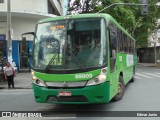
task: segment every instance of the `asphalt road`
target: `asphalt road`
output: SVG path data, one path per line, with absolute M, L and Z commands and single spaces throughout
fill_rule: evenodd
M 17 89 L 13 90 L 3 89 L 0 90 L 0 111 L 36 111 L 34 112 L 43 111 L 48 111 L 52 112 L 57 111 L 62 111 L 64 114 L 64 111 L 84 111 L 92 114 L 96 113 L 92 111 L 160 111 L 160 68 L 153 67 L 149 67 L 139 66 L 137 68 L 136 79 L 134 83 L 129 83 L 126 87 L 125 93 L 123 99 L 117 102 L 111 102 L 106 104 L 94 105 L 59 105 L 47 104 L 35 103 L 32 89 Z M 52 119 L 87 119 L 87 120 L 91 118 L 77 118 L 75 113 L 72 114 L 68 117 L 64 116 L 64 117 L 60 115 L 60 118 L 55 117 L 53 118 L 52 116 Z M 158 120 L 158 118 L 154 117 L 151 118 L 138 118 L 138 120 L 140 119 L 147 120 Z M 120 120 L 124 120 L 124 118 L 116 118 L 112 117 L 108 120 L 118 119 Z M 105 120 L 105 118 L 101 117 L 99 119 Z M 94 116 L 93 120 L 98 120 Z M 132 117 L 131 120 L 134 119 L 132 120 L 136 119 Z

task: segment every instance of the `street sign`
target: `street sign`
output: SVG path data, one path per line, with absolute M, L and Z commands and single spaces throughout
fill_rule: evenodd
M 148 0 L 141 0 L 141 3 L 146 5 L 141 6 L 141 14 L 144 15 L 148 15 Z

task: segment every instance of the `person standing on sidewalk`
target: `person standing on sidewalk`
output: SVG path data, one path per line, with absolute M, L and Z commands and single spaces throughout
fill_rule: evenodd
M 7 62 L 5 67 L 4 72 L 5 79 L 9 80 L 8 81 L 8 89 L 10 89 L 11 84 L 13 89 L 14 89 L 14 78 L 16 75 L 16 73 L 14 69 L 9 62 Z

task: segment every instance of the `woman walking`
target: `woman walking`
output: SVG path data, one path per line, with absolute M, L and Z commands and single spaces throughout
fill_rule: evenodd
M 13 90 L 14 88 L 14 78 L 16 75 L 16 73 L 14 69 L 9 62 L 7 62 L 5 67 L 4 72 L 5 79 L 9 80 L 8 81 L 8 88 L 9 90 L 12 84 L 12 86 Z

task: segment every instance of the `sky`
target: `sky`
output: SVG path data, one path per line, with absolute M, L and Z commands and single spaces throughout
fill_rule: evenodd
M 67 8 L 68 0 L 64 0 L 64 16 L 66 14 Z

